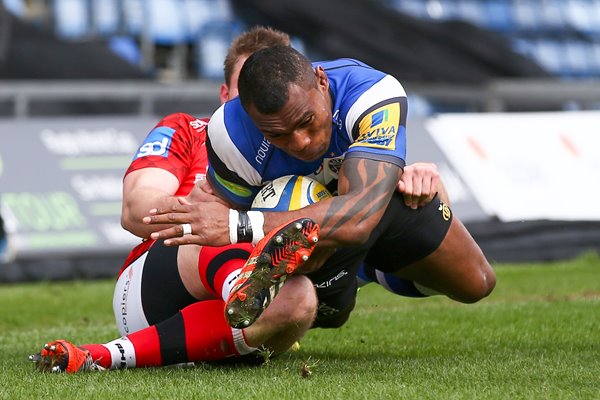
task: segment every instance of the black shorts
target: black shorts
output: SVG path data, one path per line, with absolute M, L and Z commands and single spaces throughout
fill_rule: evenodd
M 185 307 L 198 301 L 187 290 L 183 284 L 179 272 L 177 262 L 177 255 L 179 247 L 175 246 L 165 246 L 162 239 L 155 243 L 150 247 L 144 264 L 144 268 L 142 277 L 141 296 L 144 314 L 149 324 L 154 325 L 176 314 Z
M 354 307 L 357 289 L 356 276 L 358 270 L 363 262 L 385 272 L 396 272 L 404 267 L 424 258 L 437 249 L 445 237 L 452 219 L 452 214 L 448 206 L 436 197 L 429 204 L 416 210 L 405 206 L 401 194 L 395 193 L 381 220 L 364 245 L 338 249 L 319 270 L 308 275 L 316 289 L 319 300 L 319 307 L 316 320 L 313 327 L 338 327 L 344 324 Z

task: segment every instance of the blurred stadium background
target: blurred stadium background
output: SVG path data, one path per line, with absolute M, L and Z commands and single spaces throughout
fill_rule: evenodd
M 180 111 L 206 118 L 217 108 L 223 58 L 233 37 L 254 24 L 269 25 L 292 34 L 295 47 L 314 60 L 351 56 L 399 77 L 409 94 L 409 161 L 436 161 L 447 184 L 455 213 L 464 221 L 491 261 L 540 261 L 570 258 L 600 248 L 600 207 L 594 204 L 600 193 L 600 0 L 163 0 L 0 0 L 0 202 L 3 227 L 0 233 L 0 282 L 112 277 L 137 239 L 122 230 L 119 223 L 122 177 L 137 147 L 161 116 Z

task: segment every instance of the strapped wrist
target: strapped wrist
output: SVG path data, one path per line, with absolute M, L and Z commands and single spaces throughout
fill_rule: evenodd
M 264 233 L 263 229 L 264 223 L 264 216 L 262 212 L 258 211 L 240 211 L 229 209 L 229 231 L 230 241 L 232 244 L 239 243 L 251 243 L 255 244 L 264 237 Z

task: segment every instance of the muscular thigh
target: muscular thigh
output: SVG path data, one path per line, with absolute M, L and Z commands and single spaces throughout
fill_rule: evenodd
M 448 206 L 437 197 L 424 207 L 414 210 L 404 205 L 400 195 L 394 195 L 387 210 L 380 223 L 378 236 L 373 238 L 373 244 L 370 248 L 365 260 L 370 265 L 383 272 L 395 272 L 429 256 L 440 246 L 446 236 L 453 219 L 452 214 Z
M 447 234 L 441 244 L 434 252 L 404 268 L 395 272 L 397 276 L 415 281 L 425 286 L 443 293 L 456 300 L 468 303 L 475 302 L 488 295 L 495 286 L 495 273 L 479 247 L 459 219 L 454 218 Z

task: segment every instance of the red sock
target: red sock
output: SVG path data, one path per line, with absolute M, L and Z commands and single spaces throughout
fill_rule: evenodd
M 105 368 L 148 367 L 168 365 L 191 362 L 219 360 L 232 356 L 247 354 L 255 350 L 246 344 L 242 330 L 232 328 L 227 324 L 224 314 L 224 302 L 220 300 L 212 300 L 195 303 L 185 308 L 174 316 L 158 324 L 126 336 L 103 345 L 82 345 L 92 353 L 92 358 Z
M 112 363 L 111 353 L 104 345 L 98 344 L 87 344 L 79 347 L 85 348 L 90 351 L 93 359 L 96 363 L 105 368 L 110 368 Z
M 203 247 L 200 252 L 198 262 L 198 271 L 203 284 L 207 288 L 216 296 L 226 301 L 231 287 L 237 277 L 237 273 L 244 265 L 253 249 L 253 245 L 246 243 L 238 244 L 221 247 Z

